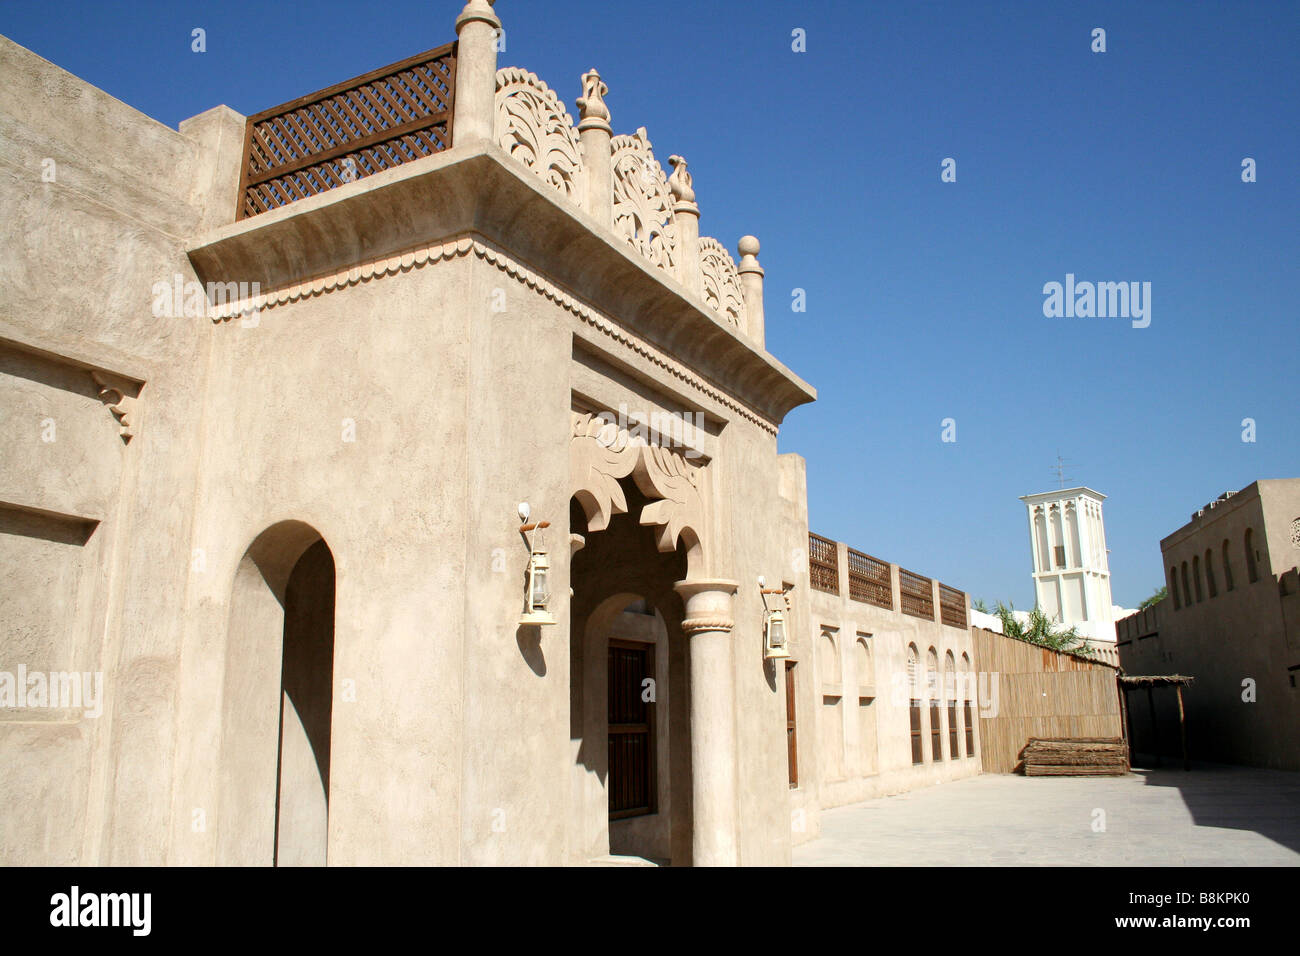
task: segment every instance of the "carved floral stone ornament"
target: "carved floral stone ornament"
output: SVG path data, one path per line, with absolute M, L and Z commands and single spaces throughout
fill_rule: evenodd
M 614 194 L 613 220 L 615 230 L 631 245 L 658 267 L 672 273 L 677 270 L 678 235 L 673 213 L 673 198 L 662 168 L 654 156 L 646 129 L 642 127 L 633 135 L 616 136 L 611 141 Z
M 702 273 L 704 298 L 707 305 L 731 325 L 743 330 L 745 326 L 746 312 L 744 296 L 737 268 L 728 250 L 713 237 L 702 237 L 699 242 L 700 254 L 700 268 Z
M 576 128 L 560 99 L 536 74 L 514 67 L 497 70 L 494 140 L 513 158 L 536 173 L 561 194 L 609 226 L 645 258 L 704 300 L 709 309 L 738 331 L 762 339 L 763 320 L 761 305 L 763 271 L 756 258 L 759 243 L 751 235 L 741 238 L 739 267 L 726 247 L 714 238 L 698 236 L 699 211 L 693 179 L 685 159 L 679 155 L 670 156 L 671 176 L 666 176 L 654 153 L 644 126 L 631 135 L 612 136 L 611 114 L 604 98 L 609 88 L 595 68 L 581 75 L 582 95 L 576 99 L 580 120 Z M 747 295 L 759 304 L 747 307 Z
M 557 95 L 532 72 L 511 67 L 499 70 L 497 74 L 495 140 L 510 156 L 538 174 L 546 183 L 569 199 L 576 201 L 581 196 L 580 185 L 583 167 L 578 137 L 571 118 Z
M 628 504 L 619 480 L 631 477 L 640 491 L 652 500 L 643 507 L 638 523 L 657 528 L 656 543 L 660 552 L 676 551 L 679 538 L 686 547 L 689 562 L 705 561 L 700 532 L 704 525 L 704 497 L 701 491 L 701 469 L 675 449 L 649 444 L 606 418 L 588 413 L 573 412 L 571 435 L 571 487 L 586 516 L 589 533 L 607 529 L 612 516 L 628 512 Z

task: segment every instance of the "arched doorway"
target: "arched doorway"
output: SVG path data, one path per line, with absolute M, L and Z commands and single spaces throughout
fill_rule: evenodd
M 685 552 L 659 552 L 653 530 L 635 521 L 645 497 L 630 483 L 624 488 L 632 513 L 616 515 L 605 530 L 589 534 L 582 509 L 575 499 L 571 509 L 571 531 L 583 545 L 573 556 L 570 577 L 574 590 L 571 611 L 570 669 L 571 738 L 575 745 L 578 859 L 584 861 L 612 854 L 680 864 L 691 860 L 690 726 L 685 703 L 689 698 L 687 645 L 681 633 L 682 605 L 672 586 L 685 575 Z
M 609 416 L 574 412 L 571 425 L 571 530 L 575 550 L 571 565 L 570 649 L 572 654 L 584 654 L 585 620 L 600 602 L 620 593 L 641 594 L 663 617 L 668 636 L 670 695 L 685 706 L 670 707 L 672 781 L 671 862 L 732 866 L 739 862 L 735 682 L 733 645 L 735 581 L 717 577 L 717 560 L 705 531 L 710 527 L 711 479 L 705 459 L 635 437 Z M 580 661 L 571 661 L 571 732 L 578 745 L 573 846 L 578 859 L 601 846 L 585 826 L 593 817 L 593 803 L 585 787 L 596 741 L 584 735 L 584 710 L 592 706 L 585 698 Z
M 325 865 L 327 853 L 335 609 L 335 566 L 332 552 L 317 530 L 299 521 L 285 521 L 268 528 L 251 544 L 237 568 L 232 594 L 222 702 L 221 781 L 218 833 L 219 863 L 238 865 Z

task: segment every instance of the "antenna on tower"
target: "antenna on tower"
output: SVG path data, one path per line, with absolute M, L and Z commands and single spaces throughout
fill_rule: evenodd
M 1067 482 L 1073 482 L 1074 479 L 1065 474 L 1065 466 L 1072 462 L 1062 457 L 1058 449 L 1056 465 L 1051 469 L 1055 476 L 1061 489 L 1065 488 Z

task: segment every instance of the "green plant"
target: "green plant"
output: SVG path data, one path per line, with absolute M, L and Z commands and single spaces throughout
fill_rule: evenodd
M 996 612 L 1001 620 L 1003 632 L 1006 636 L 1022 640 L 1055 650 L 1090 656 L 1087 641 L 1073 626 L 1066 628 L 1052 621 L 1037 605 L 1029 612 L 1028 621 L 1022 621 L 1015 616 L 1013 605 L 1006 605 L 999 601 L 996 606 Z
M 1168 596 L 1167 586 L 1162 586 L 1149 597 L 1139 604 L 1139 610 L 1144 610 L 1154 605 Z

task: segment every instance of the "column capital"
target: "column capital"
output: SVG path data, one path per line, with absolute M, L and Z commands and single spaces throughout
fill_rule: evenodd
M 738 589 L 738 582 L 722 579 L 693 579 L 675 583 L 674 590 L 682 597 L 686 613 L 681 625 L 683 633 L 691 635 L 709 632 L 730 632 L 734 626 L 733 601 Z

